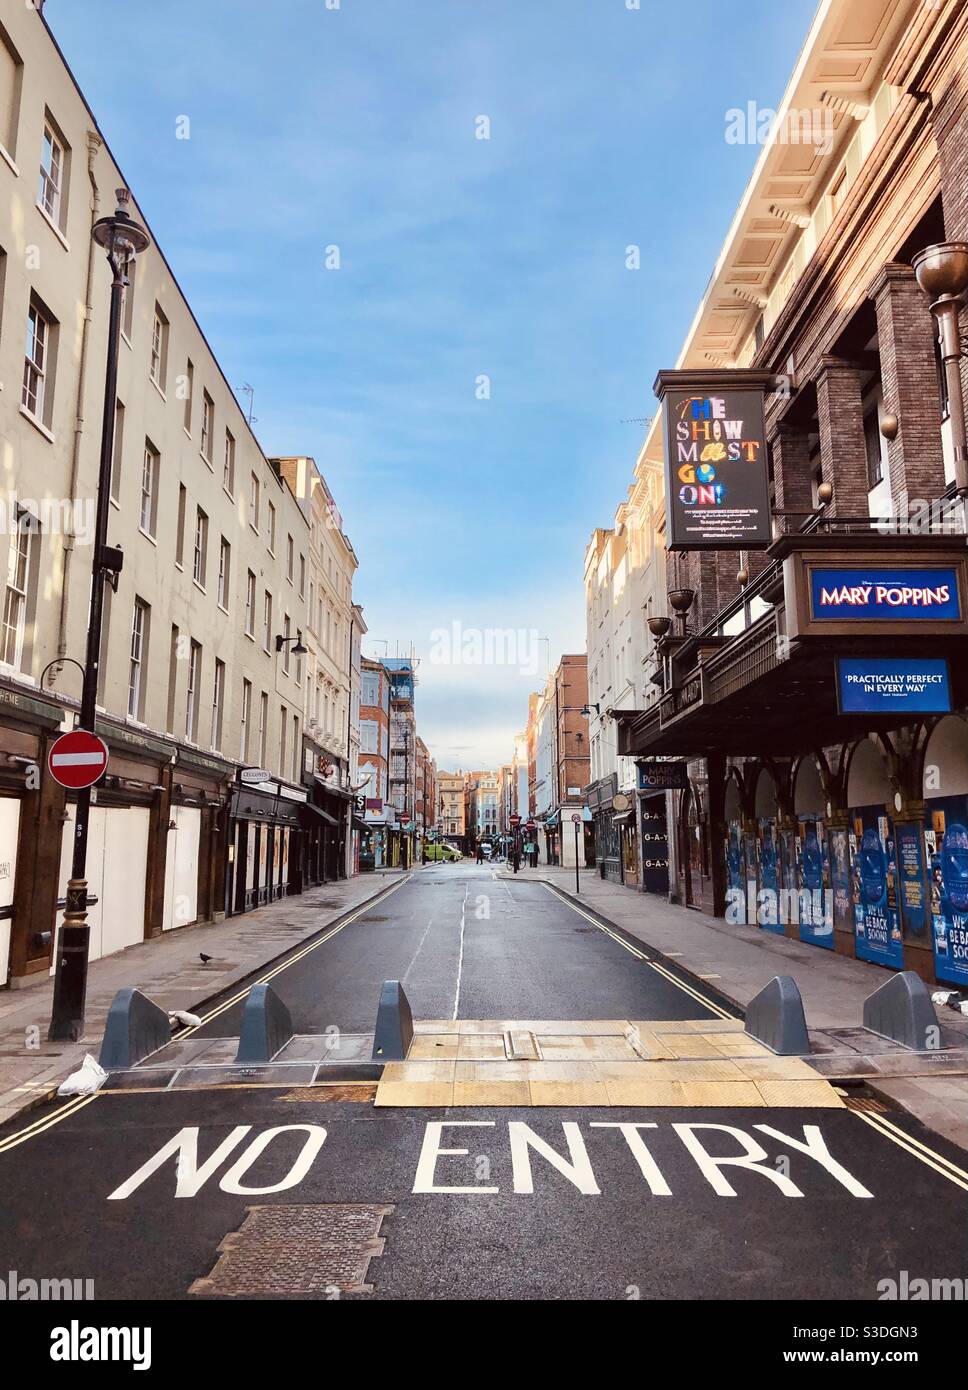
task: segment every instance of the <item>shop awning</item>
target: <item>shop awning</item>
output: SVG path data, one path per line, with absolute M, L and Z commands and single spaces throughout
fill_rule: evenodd
M 358 831 L 363 832 L 371 828 L 371 824 L 367 822 L 355 815 L 352 816 L 352 827 Z
M 303 809 L 308 813 L 318 818 L 327 824 L 334 827 L 338 827 L 339 821 L 327 811 L 317 806 L 307 803 Z

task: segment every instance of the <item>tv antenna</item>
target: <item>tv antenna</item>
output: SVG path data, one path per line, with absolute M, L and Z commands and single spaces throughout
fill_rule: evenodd
M 237 390 L 238 394 L 244 395 L 248 397 L 249 402 L 247 418 L 247 422 L 250 427 L 257 422 L 257 417 L 254 417 L 253 411 L 254 403 L 254 387 L 248 383 L 243 383 Z

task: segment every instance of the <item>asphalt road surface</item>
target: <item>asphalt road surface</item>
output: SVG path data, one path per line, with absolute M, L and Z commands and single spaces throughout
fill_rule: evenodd
M 967 1156 L 901 1115 L 876 1123 L 850 1110 L 637 1108 L 382 1109 L 360 1100 L 322 1100 L 311 1091 L 241 1086 L 151 1093 L 113 1092 L 45 1107 L 0 1130 L 0 1268 L 24 1277 L 92 1280 L 96 1298 L 181 1299 L 243 1294 L 277 1297 L 306 1286 L 305 1240 L 315 1221 L 336 1219 L 350 1269 L 364 1244 L 371 1255 L 359 1268 L 368 1292 L 342 1293 L 347 1298 L 568 1299 L 871 1299 L 902 1272 L 964 1277 L 962 1241 L 968 1210 Z M 381 981 L 402 978 L 417 1018 L 671 1019 L 703 1017 L 703 1004 L 536 882 L 509 882 L 474 864 L 430 867 L 272 980 L 301 1032 L 372 1030 Z M 233 1243 L 240 1258 L 221 1283 L 201 1285 Z M 237 1005 L 215 1017 L 205 1030 L 225 1037 L 239 1026 Z M 285 1227 L 260 1245 L 257 1223 L 280 1217 Z M 324 1284 L 312 1296 L 332 1299 L 335 1289 Z M 723 1007 L 711 993 L 709 1016 Z

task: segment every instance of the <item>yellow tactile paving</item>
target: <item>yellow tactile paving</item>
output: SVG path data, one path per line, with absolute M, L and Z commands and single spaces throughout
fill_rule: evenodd
M 613 1036 L 590 1037 L 575 1035 L 559 1035 L 539 1034 L 538 1039 L 541 1055 L 545 1060 L 583 1060 L 640 1061 L 639 1056 L 625 1037 Z
M 699 1033 L 667 1033 L 660 1035 L 661 1042 L 677 1056 L 681 1058 L 700 1058 L 704 1057 L 712 1059 L 720 1057 L 726 1052 L 725 1047 L 720 1047 L 707 1037 Z
M 460 1036 L 456 1034 L 415 1034 L 408 1055 L 408 1060 L 457 1060 L 459 1053 Z
M 477 1081 L 473 1080 L 461 1081 L 454 1082 L 452 1102 L 454 1106 L 528 1106 L 532 1103 L 530 1086 L 528 1080 L 497 1080 Z
M 814 1080 L 791 1081 L 772 1079 L 758 1080 L 755 1085 L 765 1104 L 772 1108 L 797 1108 L 806 1107 L 843 1108 L 843 1102 L 831 1085 L 816 1075 Z
M 728 1020 L 642 1021 L 461 1020 L 417 1024 L 409 1059 L 385 1066 L 374 1103 L 383 1106 L 602 1106 L 710 1108 L 835 1108 L 843 1105 L 833 1088 L 803 1059 L 779 1057 L 743 1031 L 741 1022 Z M 521 1055 L 511 1060 L 505 1051 L 508 1038 Z
M 461 1035 L 459 1039 L 458 1060 L 485 1060 L 504 1061 L 506 1057 L 503 1035 L 479 1034 Z
M 610 1102 L 605 1082 L 586 1079 L 573 1079 L 568 1081 L 538 1080 L 529 1081 L 531 1104 L 537 1106 L 608 1106 Z

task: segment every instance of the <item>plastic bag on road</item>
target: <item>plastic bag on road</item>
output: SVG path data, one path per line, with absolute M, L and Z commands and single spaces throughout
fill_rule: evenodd
M 80 1068 L 66 1078 L 57 1091 L 57 1096 L 87 1095 L 94 1094 L 107 1078 L 107 1073 L 91 1055 L 87 1053 Z

